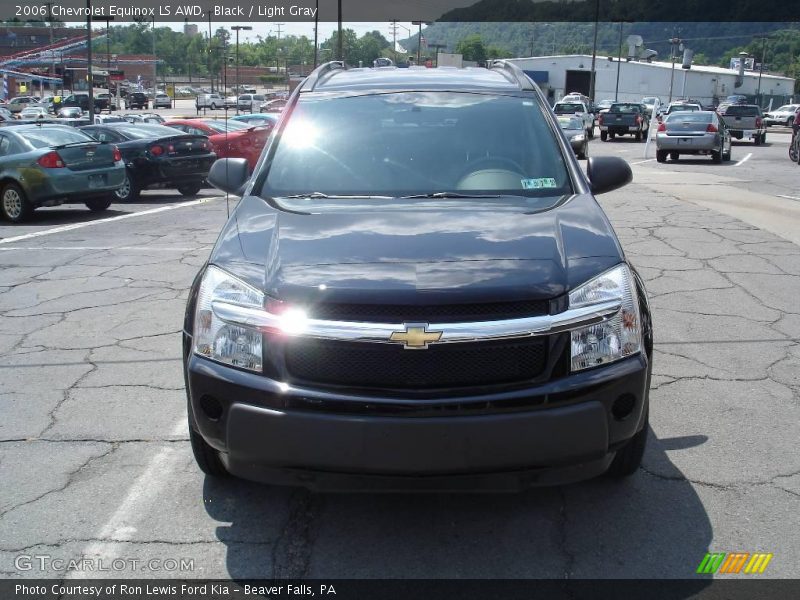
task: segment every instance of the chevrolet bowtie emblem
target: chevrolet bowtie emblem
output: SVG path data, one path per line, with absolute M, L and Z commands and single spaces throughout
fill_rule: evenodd
M 393 342 L 402 342 L 405 349 L 426 349 L 429 343 L 438 342 L 443 335 L 443 331 L 427 331 L 428 324 L 405 324 L 405 330 L 392 332 L 390 336 L 389 340 Z

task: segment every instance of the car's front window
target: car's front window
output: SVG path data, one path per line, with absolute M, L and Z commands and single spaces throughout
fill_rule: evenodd
M 301 96 L 278 140 L 261 195 L 274 197 L 315 193 L 360 196 L 370 195 L 394 197 L 452 192 L 470 195 L 513 195 L 558 197 L 571 192 L 571 185 L 564 159 L 551 129 L 538 104 L 530 98 L 479 93 L 451 92 L 397 92 L 357 96 L 335 95 Z

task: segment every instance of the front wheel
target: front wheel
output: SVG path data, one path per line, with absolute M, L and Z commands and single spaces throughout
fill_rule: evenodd
M 101 198 L 99 199 L 94 199 L 90 200 L 85 203 L 88 209 L 93 212 L 100 212 L 104 211 L 109 208 L 112 202 L 111 198 Z
M 2 189 L 2 196 L 0 200 L 0 210 L 5 219 L 14 223 L 19 223 L 25 221 L 32 215 L 34 208 L 29 202 L 24 192 L 20 186 L 15 183 L 9 183 Z
M 615 479 L 619 479 L 630 476 L 637 471 L 641 464 L 645 449 L 648 435 L 649 423 L 649 419 L 646 415 L 643 428 L 630 439 L 622 448 L 618 450 L 613 460 L 606 473 L 607 476 Z
M 227 477 L 229 474 L 221 460 L 217 451 L 207 443 L 195 429 L 190 418 L 189 429 L 190 443 L 195 461 L 202 472 L 208 475 L 216 477 Z
M 189 197 L 196 196 L 201 188 L 201 186 L 197 184 L 183 184 L 185 185 L 178 186 L 177 190 L 181 195 Z

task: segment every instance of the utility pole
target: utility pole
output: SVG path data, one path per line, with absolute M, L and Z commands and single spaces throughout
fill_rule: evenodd
M 239 59 L 239 32 L 242 30 L 248 31 L 252 30 L 252 26 L 245 26 L 237 25 L 230 28 L 236 32 L 236 45 L 235 49 L 236 65 L 236 94 L 238 95 L 241 91 L 240 84 L 240 73 L 239 68 L 240 64 Z M 239 113 L 239 109 L 238 96 L 237 96 L 236 110 L 237 116 Z M 252 99 L 251 101 L 251 113 L 252 111 Z
M 393 41 L 392 45 L 393 57 L 396 64 L 397 60 L 396 41 L 398 25 L 396 19 L 391 22 L 392 37 Z
M 338 33 L 337 46 L 337 59 L 343 61 L 344 61 L 343 47 L 342 16 L 342 0 L 338 0 L 338 14 L 337 21 L 338 19 L 337 28 Z
M 759 70 L 759 75 L 757 89 L 756 98 L 756 102 L 760 105 L 762 104 L 761 99 L 761 84 L 763 72 L 766 53 L 766 45 L 767 39 L 765 35 L 762 39 L 762 57 Z
M 211 92 L 214 93 L 214 78 L 212 72 L 212 28 L 211 19 L 212 15 L 210 9 L 207 13 L 208 21 L 208 35 L 207 58 L 207 65 L 208 75 L 210 80 L 211 86 Z
M 673 91 L 674 76 L 675 62 L 675 48 L 680 45 L 682 41 L 673 34 L 673 38 L 669 40 L 671 44 L 671 72 L 669 98 L 668 103 L 672 103 Z
M 155 15 L 152 18 L 152 44 L 153 66 L 153 97 L 155 101 L 155 97 L 157 86 L 157 67 L 156 48 L 155 25 Z
M 87 11 L 86 16 L 87 38 L 87 79 L 90 119 L 92 124 L 94 121 L 94 101 L 93 84 L 92 63 L 93 59 L 92 52 L 92 35 L 91 0 L 86 0 L 86 7 Z
M 277 74 L 280 74 L 280 68 L 279 59 L 281 50 L 280 46 L 280 42 L 281 28 L 285 23 L 277 23 L 275 25 L 277 30 L 277 34 L 276 57 L 276 70 Z
M 590 82 L 590 91 L 589 98 L 593 104 L 595 101 L 596 71 L 597 41 L 598 37 L 599 12 L 600 8 L 600 0 L 596 0 L 595 6 L 594 29 L 594 35 Z
M 619 85 L 621 65 L 622 42 L 623 28 L 623 22 L 621 19 L 619 22 L 619 34 L 618 57 L 618 62 L 616 78 L 615 98 L 615 102 L 619 101 L 618 100 Z
M 46 4 L 48 10 L 49 32 L 49 43 L 50 47 L 51 59 L 50 76 L 55 78 L 55 61 L 54 52 L 52 48 L 54 41 L 53 31 L 52 8 L 53 2 L 49 0 Z M 51 86 L 54 96 L 55 94 L 55 86 L 54 82 L 51 82 Z
M 314 31 L 314 54 L 313 63 L 315 69 L 318 64 L 318 22 L 319 8 L 319 0 L 316 0 L 316 5 Z
M 420 65 L 421 61 L 421 43 L 422 37 L 421 30 L 423 22 L 421 21 L 412 21 L 412 25 L 418 25 L 418 37 L 417 60 L 417 65 Z

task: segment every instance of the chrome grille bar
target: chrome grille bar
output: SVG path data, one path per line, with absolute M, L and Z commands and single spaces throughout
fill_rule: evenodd
M 500 320 L 457 323 L 429 323 L 426 330 L 433 332 L 442 332 L 441 338 L 436 343 L 459 343 L 542 336 L 572 330 L 607 321 L 615 316 L 621 308 L 621 300 L 612 300 L 588 306 L 573 308 L 559 314 Z M 321 339 L 378 343 L 397 343 L 389 339 L 393 332 L 404 331 L 406 323 L 378 323 L 305 319 L 297 314 L 275 315 L 262 310 L 214 301 L 211 306 L 217 317 L 229 324 L 275 332 L 290 336 L 297 336 Z

